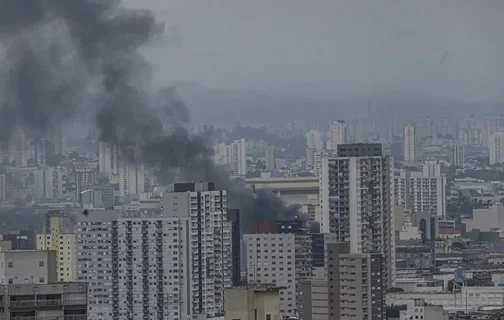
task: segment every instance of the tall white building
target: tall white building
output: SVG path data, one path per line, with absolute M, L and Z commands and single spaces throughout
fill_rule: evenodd
M 504 163 L 504 132 L 497 132 L 492 135 L 489 138 L 488 149 L 489 147 L 489 164 L 492 165 L 497 164 Z
M 77 216 L 76 237 L 77 277 L 79 281 L 88 282 L 88 319 L 100 320 L 119 319 L 119 278 L 118 233 L 117 222 L 120 211 L 110 210 L 90 210 L 87 216 L 82 214 Z
M 338 146 L 337 157 L 323 157 L 321 165 L 320 186 L 320 215 L 317 220 L 321 223 L 321 233 L 334 233 L 340 242 L 350 242 L 350 253 L 382 253 L 384 260 L 384 269 L 386 273 L 387 285 L 392 287 L 394 280 L 394 251 L 393 200 L 392 177 L 393 162 L 390 156 L 382 156 L 381 144 L 345 144 Z
M 329 142 L 328 149 L 336 151 L 338 145 L 346 143 L 346 126 L 345 121 L 341 120 L 337 120 L 332 123 L 331 124 L 329 130 Z
M 214 316 L 222 313 L 224 308 L 223 300 L 224 288 L 231 286 L 232 261 L 231 248 L 231 223 L 226 220 L 227 206 L 226 191 L 216 190 L 213 183 L 175 184 L 170 192 L 164 195 L 162 213 L 158 211 L 90 211 L 88 216 L 79 217 L 77 236 L 78 275 L 80 280 L 89 282 L 89 313 L 91 319 L 161 319 L 184 320 L 192 319 L 193 315 L 202 315 Z
M 450 146 L 450 157 L 449 161 L 452 166 L 456 166 L 462 168 L 464 167 L 465 159 L 464 146 L 459 144 L 455 144 Z
M 441 174 L 440 169 L 440 164 L 435 162 L 428 162 L 423 165 L 423 172 L 413 172 L 405 170 L 397 171 L 394 175 L 394 197 L 397 205 L 403 206 L 407 210 L 413 213 L 420 212 L 428 212 L 443 217 L 446 215 L 446 176 Z
M 56 199 L 60 198 L 63 194 L 63 173 L 61 168 L 46 167 L 34 171 L 34 195 L 35 199 L 39 200 L 44 199 Z
M 417 146 L 416 145 L 417 141 L 416 132 L 416 126 L 413 124 L 408 124 L 403 127 L 404 148 L 404 162 L 407 164 L 414 164 L 416 157 Z
M 267 284 L 283 288 L 280 292 L 280 314 L 284 316 L 294 316 L 296 313 L 296 283 L 295 234 L 273 234 L 248 234 L 243 236 L 246 253 L 247 281 L 248 285 L 254 285 L 258 286 Z
M 246 140 L 242 138 L 243 139 L 235 140 L 231 145 L 231 158 L 230 162 L 232 171 L 232 175 L 235 177 L 245 177 L 247 172 L 246 149 Z
M 309 168 L 314 168 L 316 163 L 316 155 L 323 150 L 323 144 L 322 135 L 320 131 L 318 130 L 310 130 L 306 135 L 307 142 L 306 157 L 306 163 Z

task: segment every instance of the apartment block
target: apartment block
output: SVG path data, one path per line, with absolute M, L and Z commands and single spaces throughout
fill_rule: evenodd
M 495 133 L 489 137 L 488 150 L 489 148 L 489 164 L 492 165 L 504 163 L 504 132 L 497 132 Z
M 405 164 L 410 165 L 414 165 L 417 155 L 417 132 L 415 124 L 408 124 L 403 127 L 404 149 L 404 160 Z
M 71 282 L 76 281 L 77 277 L 76 272 L 76 254 L 75 250 L 76 244 L 76 234 L 72 233 L 64 233 L 64 217 L 60 216 L 53 216 L 49 218 L 50 220 L 50 233 L 37 234 L 37 250 L 52 250 L 56 252 L 57 270 L 57 278 L 58 282 Z
M 228 221 L 226 191 L 216 189 L 213 183 L 174 184 L 161 200 L 163 204 L 163 210 L 110 211 L 104 210 L 91 210 L 87 216 L 82 216 L 78 222 L 77 237 L 78 276 L 80 280 L 89 281 L 89 315 L 94 319 L 162 319 L 185 320 L 193 316 L 202 315 L 213 317 L 222 314 L 224 309 L 224 288 L 230 287 L 233 276 L 233 252 L 232 239 L 232 222 Z
M 348 244 L 344 243 L 328 244 L 328 267 L 329 271 L 328 282 L 328 295 L 329 301 L 328 320 L 335 320 L 358 319 L 377 320 L 386 319 L 385 296 L 387 283 L 386 282 L 384 266 L 382 255 L 378 253 L 350 253 L 350 248 Z
M 43 251 L 35 251 L 27 250 L 25 251 L 4 251 L 0 252 L 0 285 L 25 284 L 41 284 L 56 283 L 57 279 L 56 274 L 57 267 L 56 262 L 56 252 L 47 250 Z
M 407 210 L 413 213 L 420 212 L 428 212 L 443 218 L 446 214 L 446 176 L 440 173 L 440 164 L 435 164 L 427 163 L 423 165 L 423 171 L 419 172 L 404 170 L 394 172 L 394 194 L 395 204 L 402 206 Z
M 321 164 L 320 189 L 320 202 L 321 214 L 317 220 L 320 224 L 322 233 L 331 233 L 336 236 L 338 242 L 349 242 L 351 253 L 378 253 L 383 254 L 386 284 L 393 287 L 394 277 L 394 227 L 392 219 L 393 213 L 393 178 L 392 174 L 393 164 L 391 157 L 382 155 L 382 149 L 380 144 L 344 144 L 338 146 L 337 157 L 324 157 Z
M 465 159 L 465 153 L 464 146 L 459 144 L 455 144 L 450 146 L 449 161 L 452 166 L 456 166 L 462 168 L 464 167 Z
M 295 234 L 247 234 L 243 236 L 246 253 L 247 283 L 252 286 L 270 285 L 283 288 L 280 291 L 280 314 L 283 316 L 292 316 L 296 315 L 296 272 L 295 245 Z

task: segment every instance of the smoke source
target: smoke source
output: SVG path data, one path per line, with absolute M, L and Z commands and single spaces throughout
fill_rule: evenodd
M 297 206 L 286 207 L 283 202 L 267 190 L 253 193 L 241 182 L 233 181 L 226 174 L 215 167 L 212 161 L 213 150 L 207 135 L 190 135 L 185 128 L 189 122 L 189 111 L 171 88 L 163 88 L 156 93 L 150 84 L 152 67 L 138 49 L 163 34 L 164 28 L 149 11 L 124 8 L 120 0 L 38 0 L 22 1 L 0 0 L 0 140 L 9 139 L 15 129 L 20 128 L 37 135 L 43 135 L 64 122 L 83 115 L 94 114 L 100 140 L 110 144 L 117 144 L 124 155 L 164 171 L 176 168 L 184 168 L 185 175 L 193 180 L 213 180 L 221 188 L 228 189 L 230 205 L 242 209 L 244 225 L 252 220 L 269 220 L 278 217 L 293 217 L 298 211 Z

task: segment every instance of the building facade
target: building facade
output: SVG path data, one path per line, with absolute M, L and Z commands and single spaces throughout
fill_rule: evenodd
M 382 156 L 380 144 L 345 144 L 338 147 L 337 157 L 326 157 L 322 159 L 322 171 L 320 179 L 320 200 L 321 214 L 317 220 L 321 226 L 321 233 L 334 233 L 339 242 L 349 242 L 351 253 L 382 253 L 384 261 L 386 274 L 385 278 L 389 286 L 392 286 L 394 279 L 394 252 L 393 199 L 392 176 L 393 162 L 390 156 Z
M 231 157 L 230 162 L 232 175 L 235 177 L 245 177 L 247 172 L 246 149 L 246 140 L 242 138 L 243 139 L 235 140 L 231 145 Z
M 450 154 L 449 152 L 450 157 L 449 161 L 452 166 L 456 166 L 462 168 L 464 167 L 465 161 L 465 153 L 464 146 L 459 144 L 455 144 L 450 146 Z
M 76 244 L 76 234 L 72 233 L 65 233 L 64 226 L 64 218 L 59 216 L 50 217 L 50 233 L 37 234 L 37 250 L 52 250 L 56 252 L 57 270 L 57 282 L 73 282 L 77 280 L 76 269 L 77 264 L 76 261 L 76 254 L 75 250 Z

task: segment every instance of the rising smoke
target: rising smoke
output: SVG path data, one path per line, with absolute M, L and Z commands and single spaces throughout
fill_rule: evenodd
M 149 11 L 126 9 L 119 0 L 38 0 L 22 1 L 0 0 L 0 139 L 7 140 L 16 128 L 22 128 L 38 135 L 46 134 L 66 121 L 91 114 L 95 115 L 95 122 L 101 141 L 119 146 L 122 152 L 137 160 L 166 172 L 181 167 L 184 175 L 193 180 L 206 180 L 215 181 L 218 187 L 228 189 L 230 206 L 241 208 L 243 225 L 248 226 L 252 220 L 266 220 L 291 217 L 299 211 L 296 206 L 287 206 L 270 192 L 260 191 L 254 194 L 240 182 L 231 180 L 227 174 L 214 166 L 212 159 L 213 151 L 208 135 L 190 135 L 186 129 L 189 119 L 189 111 L 173 89 L 162 88 L 157 94 L 149 84 L 152 73 L 151 66 L 138 49 L 162 35 L 164 28 Z

